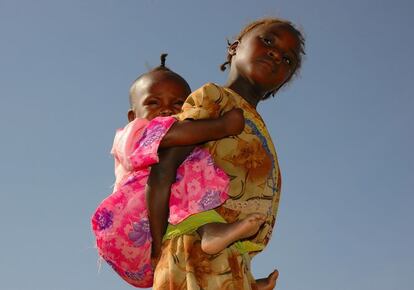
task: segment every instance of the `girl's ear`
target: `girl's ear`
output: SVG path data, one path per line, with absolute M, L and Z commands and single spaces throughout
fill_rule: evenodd
M 240 42 L 241 41 L 237 40 L 235 41 L 231 44 L 228 47 L 228 54 L 232 56 L 236 54 L 236 50 Z
M 131 122 L 134 120 L 135 120 L 136 116 L 135 112 L 131 109 L 130 109 L 127 114 L 128 118 L 128 121 Z

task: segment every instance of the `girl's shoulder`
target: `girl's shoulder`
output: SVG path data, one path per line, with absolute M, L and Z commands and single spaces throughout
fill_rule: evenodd
M 202 86 L 190 94 L 190 97 L 195 98 L 211 99 L 215 99 L 219 98 L 223 91 L 222 87 L 214 83 L 207 83 Z
M 188 101 L 193 105 L 205 103 L 215 103 L 221 106 L 232 105 L 239 102 L 238 101 L 239 96 L 226 88 L 214 83 L 210 82 L 205 84 L 198 89 L 191 93 L 187 101 Z
M 216 84 L 212 83 L 207 83 L 201 87 L 190 94 L 186 100 L 182 107 L 182 111 L 179 117 L 181 120 L 186 119 L 198 119 L 215 118 L 227 111 L 235 107 L 236 107 L 236 103 L 231 95 L 222 87 Z

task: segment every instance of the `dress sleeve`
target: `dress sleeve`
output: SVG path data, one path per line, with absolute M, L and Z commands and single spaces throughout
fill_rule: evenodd
M 139 140 L 138 140 L 132 153 L 129 157 L 133 170 L 137 170 L 149 167 L 153 164 L 158 163 L 159 160 L 158 155 L 158 149 L 161 141 L 165 135 L 171 127 L 177 120 L 176 118 L 172 117 L 157 117 L 150 121 L 148 125 L 145 129 Z
M 179 120 L 192 119 L 198 119 L 217 118 L 225 112 L 229 106 L 231 102 L 228 97 L 223 91 L 220 87 L 212 83 L 208 83 L 203 86 L 197 90 L 192 93 L 187 99 L 183 105 L 182 111 L 178 116 Z

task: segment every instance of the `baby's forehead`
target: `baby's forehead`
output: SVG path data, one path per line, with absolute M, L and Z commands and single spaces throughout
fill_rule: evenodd
M 165 71 L 154 71 L 142 76 L 135 84 L 135 88 L 139 89 L 150 90 L 155 87 L 167 87 L 172 85 L 181 87 L 185 88 L 189 85 L 181 78 L 173 72 Z
M 163 92 L 167 91 L 173 94 L 182 95 L 186 97 L 191 92 L 189 86 L 183 78 L 174 73 L 166 71 L 155 71 L 146 74 L 140 77 L 132 86 L 130 90 L 130 98 L 131 106 L 134 102 L 134 104 L 140 103 L 150 95 L 157 95 Z

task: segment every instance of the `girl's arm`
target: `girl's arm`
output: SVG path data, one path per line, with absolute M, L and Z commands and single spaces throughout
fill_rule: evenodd
M 176 174 L 176 170 L 189 154 L 193 150 L 194 146 L 182 146 L 165 149 L 159 152 L 159 163 L 152 166 L 148 181 L 146 188 L 146 200 L 151 234 L 152 236 L 152 252 L 151 257 L 155 265 L 159 257 L 161 252 L 162 239 L 165 233 L 168 222 L 170 190 L 171 184 L 175 182 Z
M 244 122 L 243 111 L 240 109 L 232 109 L 216 119 L 194 120 L 188 120 L 176 122 L 170 129 L 163 138 L 160 144 L 160 148 L 164 148 L 177 146 L 194 145 L 205 142 L 215 140 L 234 135 L 240 134 L 244 128 Z

